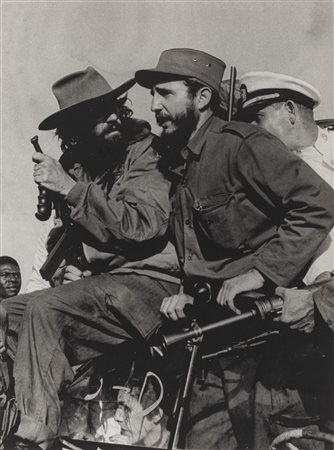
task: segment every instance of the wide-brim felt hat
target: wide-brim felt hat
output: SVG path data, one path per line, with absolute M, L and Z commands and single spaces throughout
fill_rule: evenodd
M 87 67 L 85 70 L 72 73 L 60 79 L 52 85 L 52 90 L 58 102 L 60 109 L 43 120 L 39 125 L 39 130 L 51 130 L 68 121 L 78 120 L 84 113 L 92 109 L 99 104 L 101 106 L 117 99 L 128 91 L 136 82 L 134 78 L 127 81 L 113 89 L 102 75 L 92 67 Z
M 135 74 L 135 78 L 138 84 L 146 88 L 151 88 L 156 84 L 167 81 L 188 78 L 194 79 L 213 89 L 218 93 L 226 66 L 224 62 L 218 58 L 202 51 L 188 48 L 177 48 L 165 50 L 161 54 L 156 68 L 139 70 Z

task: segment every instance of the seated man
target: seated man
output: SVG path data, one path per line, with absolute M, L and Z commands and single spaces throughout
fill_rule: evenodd
M 7 256 L 0 256 L 0 302 L 4 299 L 16 296 L 19 292 L 21 288 L 21 275 L 20 268 L 18 262 L 14 258 Z
M 250 72 L 240 77 L 241 89 L 240 114 L 242 118 L 265 129 L 280 139 L 292 153 L 301 158 L 332 187 L 334 187 L 333 140 L 333 132 L 319 128 L 314 119 L 314 108 L 320 104 L 320 94 L 314 87 L 302 80 L 281 74 L 266 72 Z M 265 380 L 269 378 L 274 379 L 273 374 L 279 371 L 285 373 L 290 382 L 290 389 L 293 385 L 302 387 L 311 376 L 313 363 L 318 360 L 319 367 L 324 367 L 325 357 L 317 357 L 313 349 L 314 359 L 305 358 L 298 362 L 305 367 L 302 382 L 292 383 L 293 374 L 288 370 L 286 361 L 299 360 L 293 354 L 307 354 L 306 349 L 315 347 L 317 335 L 306 337 L 295 335 L 290 346 L 277 349 L 274 362 L 269 356 L 267 365 L 262 370 L 264 378 L 257 386 L 258 409 L 257 413 L 257 445 L 268 444 L 274 436 L 266 437 L 267 431 L 280 421 L 289 408 L 290 421 L 293 428 L 293 417 L 306 415 L 305 409 L 297 390 L 284 389 L 286 381 L 282 375 L 279 383 L 273 387 Z M 329 285 L 308 287 L 296 290 L 278 286 L 275 293 L 284 299 L 282 315 L 276 320 L 288 325 L 291 329 L 310 333 L 315 329 L 324 331 L 326 323 L 333 331 L 333 283 L 332 272 L 334 268 L 334 229 L 316 251 L 305 271 L 303 280 L 306 285 L 322 280 L 329 280 Z M 322 402 L 320 414 L 327 422 L 330 414 L 333 422 L 334 406 L 331 393 L 333 389 L 332 378 L 333 372 L 330 361 L 330 350 L 321 349 L 327 352 L 328 363 L 323 372 L 329 371 L 329 375 L 316 380 L 313 384 L 309 380 L 307 390 L 327 397 L 330 401 L 326 404 Z M 266 421 L 265 427 L 261 427 L 261 418 Z M 293 367 L 298 370 L 297 363 Z M 282 426 L 279 431 L 285 431 Z
M 113 90 L 104 78 L 95 69 L 90 68 L 68 75 L 54 84 L 53 91 L 61 108 L 42 122 L 38 128 L 45 130 L 56 128 L 63 152 L 62 164 L 45 154 L 35 153 L 34 180 L 57 195 L 61 202 L 61 220 L 75 226 L 77 245 L 67 265 L 76 268 L 74 282 L 16 297 L 3 303 L 8 315 L 8 353 L 15 357 L 14 367 L 15 391 L 20 417 L 16 437 L 47 449 L 57 436 L 60 422 L 60 410 L 59 393 L 74 378 L 72 367 L 102 354 L 112 346 L 131 341 L 141 346 L 159 323 L 161 299 L 168 293 L 176 293 L 178 289 L 178 264 L 171 244 L 158 254 L 167 245 L 165 236 L 169 215 L 169 184 L 158 168 L 159 155 L 155 148 L 155 138 L 150 132 L 150 124 L 130 118 L 132 112 L 125 105 L 125 97 L 121 97 L 133 84 L 132 80 Z M 88 269 L 101 275 L 85 276 Z
M 171 161 L 165 168 L 175 183 L 172 200 L 171 229 L 185 281 L 191 284 L 200 278 L 218 287 L 217 302 L 239 312 L 234 303 L 235 296 L 243 292 L 260 289 L 270 294 L 279 285 L 286 287 L 294 286 L 306 265 L 333 226 L 333 190 L 299 158 L 289 153 L 281 141 L 261 128 L 247 123 L 235 122 L 226 123 L 217 116 L 218 93 L 225 66 L 220 59 L 195 49 L 168 49 L 161 54 L 156 68 L 136 71 L 136 81 L 150 91 L 152 96 L 151 108 L 162 131 L 162 138 L 170 146 L 166 155 Z M 187 443 L 188 448 L 248 448 L 252 446 L 252 398 L 250 394 L 254 380 L 254 364 L 245 357 L 212 363 L 205 384 L 195 383 L 190 408 L 191 417 Z M 173 321 L 184 318 L 184 306 L 194 301 L 188 290 L 181 294 L 165 297 L 161 309 L 162 314 Z M 209 426 L 211 433 L 205 433 Z
M 334 163 L 333 154 L 334 136 L 332 132 L 320 128 L 315 122 L 313 109 L 321 103 L 320 94 L 315 88 L 304 81 L 286 75 L 268 72 L 250 72 L 240 77 L 241 89 L 240 114 L 243 119 L 261 126 L 284 142 L 288 149 L 302 159 L 334 189 Z M 314 329 L 314 305 L 312 297 L 306 291 L 298 293 L 279 287 L 275 292 L 286 299 L 280 321 L 290 324 L 293 329 L 299 329 L 309 333 Z M 334 252 L 334 231 L 333 228 L 322 244 L 316 251 L 303 278 L 305 285 L 326 278 L 331 278 L 331 273 L 334 268 L 333 256 Z M 330 326 L 333 322 L 333 309 L 327 308 L 323 311 L 323 304 L 318 302 L 317 306 L 324 319 Z

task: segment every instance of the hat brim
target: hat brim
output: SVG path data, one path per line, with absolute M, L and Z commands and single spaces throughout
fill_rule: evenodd
M 106 101 L 114 99 L 115 100 L 122 95 L 128 91 L 137 81 L 133 78 L 132 78 L 111 91 L 99 96 L 86 100 L 62 109 L 56 112 L 49 116 L 40 123 L 38 127 L 39 130 L 49 130 L 57 128 L 60 124 L 69 121 L 73 121 L 74 117 L 79 117 L 86 111 L 92 107 L 94 103 L 98 103 L 105 100 Z
M 183 80 L 187 78 L 194 78 L 190 75 L 177 74 L 172 72 L 167 72 L 161 71 L 154 69 L 148 69 L 146 70 L 140 70 L 135 73 L 135 79 L 137 83 L 141 86 L 145 88 L 151 89 L 155 85 L 161 83 L 170 81 Z

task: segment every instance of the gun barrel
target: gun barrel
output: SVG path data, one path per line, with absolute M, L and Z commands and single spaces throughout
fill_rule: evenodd
M 31 137 L 31 142 L 33 145 L 36 151 L 36 152 L 41 153 L 43 153 L 38 141 L 38 137 L 37 135 L 32 138 Z
M 209 324 L 205 325 L 201 327 L 196 325 L 194 329 L 184 332 L 177 333 L 166 336 L 163 336 L 163 346 L 166 350 L 170 346 L 178 342 L 195 338 L 197 338 L 210 331 L 223 327 L 227 326 L 254 318 L 257 314 L 257 310 L 254 308 L 249 311 L 244 313 Z
M 235 86 L 236 80 L 236 76 L 237 74 L 235 66 L 231 66 L 230 75 L 230 85 L 228 101 L 228 121 L 231 121 L 232 119 L 233 112 L 234 96 Z

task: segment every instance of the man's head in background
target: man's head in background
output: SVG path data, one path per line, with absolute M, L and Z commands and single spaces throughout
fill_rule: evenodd
M 320 104 L 320 94 L 313 86 L 301 80 L 286 75 L 268 72 L 250 72 L 240 77 L 240 86 L 239 119 L 253 123 L 260 126 L 280 139 L 289 149 L 294 151 L 314 144 L 317 138 L 317 126 L 314 120 L 313 109 Z
M 126 382 L 124 386 L 114 386 L 119 392 L 117 398 L 117 409 L 114 418 L 119 424 L 121 428 L 121 435 L 124 436 L 129 444 L 139 444 L 159 448 L 166 448 L 168 443 L 169 433 L 166 429 L 166 418 L 162 406 L 165 400 L 162 382 L 158 376 L 152 372 L 147 372 L 146 376 L 136 377 L 132 377 Z
M 20 268 L 18 262 L 14 258 L 7 256 L 0 256 L 0 300 L 15 296 L 19 293 L 21 286 L 21 277 Z

